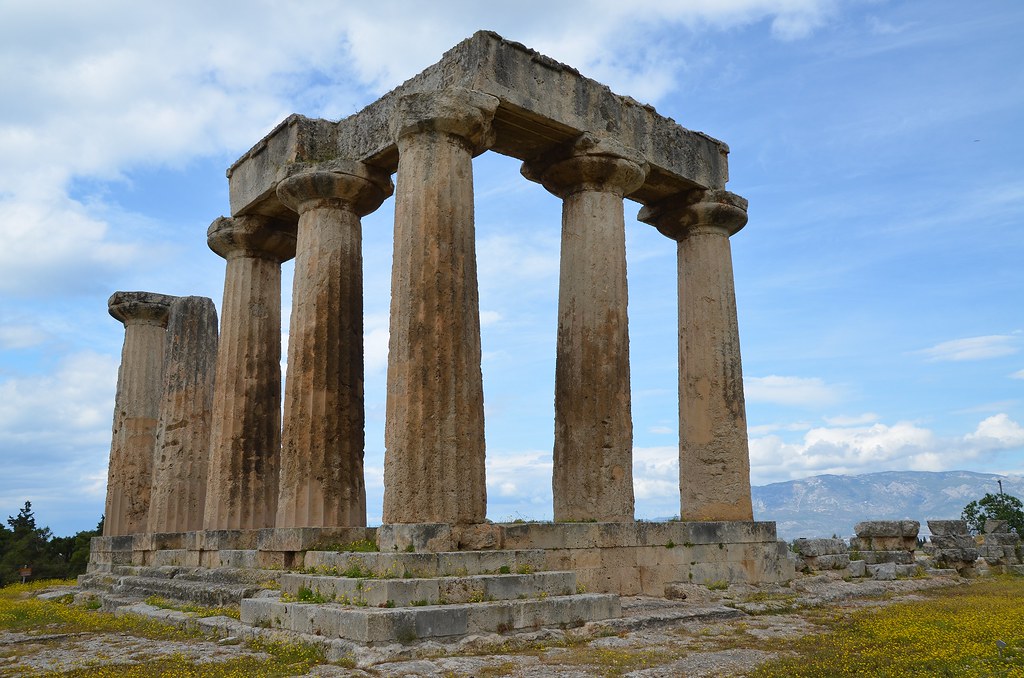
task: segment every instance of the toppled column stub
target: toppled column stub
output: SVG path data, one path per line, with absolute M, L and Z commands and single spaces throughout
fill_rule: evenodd
M 207 231 L 209 248 L 226 259 L 224 295 L 221 310 L 221 332 L 217 355 L 204 526 L 208 530 L 272 528 L 276 513 L 281 432 L 281 264 L 295 255 L 295 230 L 287 224 L 260 216 L 215 219 Z
M 523 174 L 563 200 L 555 389 L 555 429 L 552 483 L 555 521 L 595 520 L 600 522 L 633 521 L 632 443 L 625 237 L 623 198 L 642 185 L 649 168 L 640 155 L 613 141 L 584 135 L 570 145 L 522 165 Z
M 155 455 L 148 526 L 149 533 L 187 532 L 202 529 L 206 490 L 213 391 L 218 339 L 217 314 L 212 300 L 204 297 L 178 297 L 171 303 L 167 326 L 162 400 L 156 436 Z
M 498 102 L 496 98 L 466 89 L 408 95 L 399 101 L 390 126 L 399 151 L 395 213 L 395 227 L 385 437 L 385 484 L 383 518 L 384 523 L 478 523 L 486 518 L 484 418 L 474 218 L 472 157 L 486 149 L 491 137 L 491 120 Z
M 125 334 L 116 392 L 105 511 L 104 536 L 119 536 L 144 532 L 147 528 L 154 452 L 162 389 L 164 362 L 165 330 L 170 307 L 175 297 L 147 292 L 115 292 L 107 302 L 110 315 L 124 324 Z
M 394 190 L 388 173 L 357 162 L 335 161 L 328 167 L 295 175 L 278 185 L 280 200 L 299 214 L 286 381 L 280 484 L 276 525 L 282 527 L 366 526 L 366 506 L 364 476 L 363 327 L 361 236 L 361 217 L 377 209 Z
M 681 515 L 685 520 L 752 520 L 748 443 L 730 237 L 747 223 L 747 200 L 725 190 L 687 191 L 641 210 L 638 219 L 655 226 L 662 234 L 678 242 L 680 451 L 679 463 Z

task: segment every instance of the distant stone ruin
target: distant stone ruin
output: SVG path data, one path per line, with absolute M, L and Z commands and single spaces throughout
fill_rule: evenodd
M 329 561 L 322 547 L 367 540 L 392 557 L 474 551 L 523 552 L 531 568 L 573 573 L 549 591 L 573 600 L 578 588 L 607 593 L 662 595 L 669 582 L 786 581 L 794 571 L 772 523 L 753 523 L 741 362 L 729 237 L 745 226 L 747 201 L 726 190 L 728 147 L 537 53 L 484 31 L 455 46 L 436 64 L 349 118 L 337 122 L 292 115 L 228 169 L 231 215 L 212 222 L 207 244 L 227 261 L 219 340 L 212 302 L 122 291 L 110 299 L 110 313 L 126 325 L 109 472 L 106 533 L 94 543 L 92 571 L 114 573 L 119 566 L 302 568 Z M 472 158 L 488 150 L 523 160 L 522 174 L 563 200 L 555 394 L 553 493 L 555 524 L 493 524 L 486 520 L 485 450 Z M 642 205 L 638 218 L 674 241 L 678 253 L 680 522 L 653 524 L 634 521 L 624 198 Z M 395 195 L 395 227 L 385 436 L 383 527 L 367 529 L 364 466 L 363 326 L 360 219 Z M 284 408 L 280 384 L 281 263 L 295 257 Z M 589 607 L 562 612 L 582 618 L 613 614 L 615 604 L 594 598 Z M 242 611 L 260 619 L 271 603 L 262 602 Z M 516 555 L 499 558 L 498 570 L 516 566 Z M 364 567 L 412 567 L 377 559 Z M 447 571 L 438 563 L 424 570 L 428 579 Z M 526 595 L 542 584 L 518 581 Z M 324 590 L 349 590 L 336 581 Z

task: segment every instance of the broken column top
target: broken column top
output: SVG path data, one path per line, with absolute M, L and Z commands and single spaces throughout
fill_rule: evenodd
M 108 311 L 111 316 L 123 323 L 146 324 L 165 326 L 167 321 L 170 305 L 177 297 L 157 293 L 138 291 L 117 291 L 108 300 Z
M 292 174 L 335 159 L 357 160 L 393 173 L 397 168 L 398 152 L 389 126 L 399 99 L 408 94 L 453 89 L 473 90 L 498 99 L 493 124 L 494 141 L 491 150 L 526 161 L 548 153 L 584 134 L 609 140 L 635 152 L 651 167 L 642 186 L 628 197 L 645 205 L 686 189 L 722 189 L 728 180 L 727 145 L 702 133 L 691 131 L 628 96 L 615 95 L 607 86 L 583 76 L 576 70 L 489 31 L 479 31 L 444 54 L 442 59 L 357 113 L 338 122 L 292 114 L 228 169 L 231 215 L 260 214 L 295 222 L 297 215 L 281 203 L 276 194 L 276 185 Z

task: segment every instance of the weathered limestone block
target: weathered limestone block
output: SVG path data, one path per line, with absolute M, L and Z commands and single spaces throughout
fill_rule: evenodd
M 972 563 L 978 559 L 978 552 L 976 548 L 965 548 L 943 549 L 939 548 L 934 551 L 934 561 L 941 563 Z
M 912 564 L 915 560 L 912 552 L 904 550 L 899 550 L 895 551 L 864 551 L 860 552 L 860 558 L 864 560 L 867 564 L 894 563 L 899 564 Z
M 146 292 L 115 292 L 108 301 L 108 310 L 111 316 L 125 324 L 125 334 L 116 394 L 105 509 L 104 536 L 110 537 L 144 532 L 147 528 L 154 451 L 163 384 L 165 331 L 169 309 L 174 297 Z
M 452 525 L 444 523 L 435 523 L 431 524 L 384 524 L 379 527 L 376 534 L 378 547 L 381 552 L 404 551 L 423 552 L 444 552 L 453 551 L 455 544 L 452 535 Z
M 919 521 L 907 520 L 898 521 L 864 521 L 856 524 L 854 530 L 858 537 L 864 538 L 885 537 L 917 537 L 920 526 Z
M 891 562 L 886 563 L 872 564 L 866 564 L 867 575 L 879 581 L 890 581 L 896 579 L 896 564 Z
M 1009 567 L 1020 563 L 1020 537 L 1015 533 L 1009 532 L 1005 521 L 989 520 L 986 524 L 986 531 L 991 527 L 993 531 L 987 531 L 979 537 L 978 553 L 990 566 L 1001 568 L 1004 572 Z
M 155 445 L 155 456 L 148 526 L 149 533 L 176 533 L 202 529 L 206 495 L 211 419 L 218 336 L 217 315 L 213 302 L 206 297 L 178 297 L 170 305 L 166 337 L 164 385 Z
M 965 521 L 961 520 L 928 520 L 927 522 L 931 535 L 936 536 L 944 536 L 969 535 L 969 530 Z
M 984 529 L 984 533 L 988 534 L 991 533 L 1005 533 L 1009 531 L 1007 526 L 1008 522 L 1007 520 L 989 519 L 985 521 Z
M 498 99 L 464 89 L 408 95 L 399 101 L 390 126 L 399 151 L 395 213 L 395 228 L 385 434 L 384 523 L 483 523 L 486 517 L 484 419 L 473 199 L 472 159 L 492 138 L 490 125 Z
M 522 173 L 563 200 L 555 393 L 555 430 L 553 460 L 554 520 L 559 521 L 595 520 L 600 522 L 633 521 L 632 444 L 625 238 L 623 197 L 642 185 L 648 169 L 641 156 L 619 144 L 585 135 L 554 153 L 523 164 Z
M 729 238 L 747 223 L 747 200 L 724 190 L 686 191 L 656 204 L 644 207 L 637 218 L 656 227 L 661 233 L 678 242 L 680 448 L 680 480 L 681 514 L 685 520 L 752 520 L 747 431 L 733 271 Z
M 277 505 L 280 444 L 281 372 L 281 263 L 295 256 L 295 230 L 278 221 L 258 216 L 215 219 L 207 231 L 209 248 L 226 259 L 225 282 L 217 360 L 204 526 L 205 530 L 254 529 L 273 526 Z
M 851 562 L 848 554 L 845 553 L 841 554 L 829 554 L 804 557 L 803 562 L 807 570 L 814 571 L 835 570 L 847 568 Z
M 277 527 L 362 526 L 367 522 L 363 465 L 364 439 L 361 217 L 377 209 L 394 190 L 387 173 L 361 163 L 336 161 L 329 168 L 295 174 L 277 187 L 281 201 L 299 213 L 295 269 L 290 326 L 277 518 Z
M 916 536 L 872 536 L 867 537 L 853 537 L 850 541 L 850 546 L 851 550 L 856 550 L 867 551 L 871 550 L 884 551 L 901 550 L 914 551 L 917 546 L 917 540 Z
M 862 560 L 851 560 L 847 567 L 848 575 L 851 577 L 864 577 L 866 574 L 866 563 Z
M 800 538 L 793 542 L 796 552 L 805 557 L 814 557 L 826 555 L 841 554 L 847 553 L 847 547 L 842 539 L 830 539 L 820 538 L 816 539 Z
M 967 535 L 933 535 L 929 541 L 938 549 L 952 549 L 975 548 L 977 544 L 973 536 Z

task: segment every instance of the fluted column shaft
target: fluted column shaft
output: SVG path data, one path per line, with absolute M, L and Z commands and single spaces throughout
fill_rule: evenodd
M 642 186 L 648 168 L 640 157 L 618 145 L 584 136 L 570 147 L 547 157 L 523 164 L 523 173 L 563 200 L 555 391 L 555 427 L 552 485 L 555 521 L 633 521 L 632 438 L 626 268 L 623 196 Z
M 360 526 L 366 525 L 365 483 L 363 469 L 364 441 L 362 275 L 360 218 L 376 209 L 392 190 L 388 173 L 360 163 L 335 161 L 331 171 L 310 171 L 293 176 L 280 184 L 278 194 L 283 203 L 298 212 L 299 218 L 286 381 L 281 473 L 276 526 L 281 527 Z
M 170 305 L 175 297 L 145 292 L 117 292 L 108 300 L 108 310 L 111 316 L 125 324 L 125 334 L 116 392 L 105 510 L 104 536 L 118 536 L 144 532 L 147 527 L 155 441 L 161 397 L 164 360 L 165 329 Z
M 753 520 L 749 472 L 749 456 L 735 292 L 729 237 L 746 225 L 747 200 L 724 190 L 705 190 L 680 195 L 641 210 L 640 219 L 656 226 L 662 233 L 678 242 L 680 442 L 680 490 L 681 516 L 687 520 L 739 521 Z
M 183 532 L 202 529 L 207 480 L 211 418 L 218 335 L 217 316 L 213 301 L 207 298 L 190 296 L 176 298 L 171 305 L 167 324 L 163 388 L 157 432 L 148 526 L 149 533 Z
M 225 284 L 211 421 L 210 451 L 203 529 L 213 530 L 266 528 L 274 525 L 278 492 L 281 412 L 281 263 L 295 256 L 295 230 L 284 224 L 258 215 L 215 219 L 208 231 L 208 243 L 212 250 L 226 259 Z
M 385 439 L 385 484 L 383 521 L 387 523 L 478 523 L 486 520 L 485 443 L 478 290 L 475 245 L 472 157 L 487 147 L 497 99 L 474 91 L 451 90 L 406 96 L 399 103 L 391 127 L 399 149 L 395 214 L 395 227 Z

